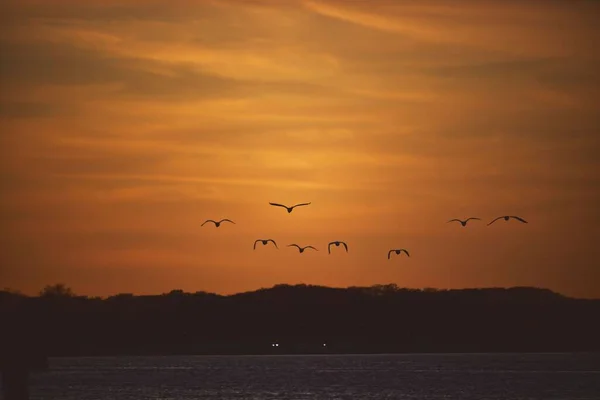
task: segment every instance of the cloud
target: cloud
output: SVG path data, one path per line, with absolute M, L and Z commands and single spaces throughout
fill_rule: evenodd
M 0 118 L 41 118 L 54 116 L 61 112 L 61 108 L 51 103 L 20 101 L 0 101 Z
M 473 79 L 480 80 L 483 78 L 503 78 L 502 82 L 518 74 L 526 78 L 531 78 L 534 74 L 551 70 L 561 62 L 562 58 L 550 57 L 537 57 L 535 58 L 526 59 L 480 63 L 476 63 L 461 65 L 451 65 L 428 68 L 421 70 L 426 74 L 430 74 L 438 77 L 447 78 Z
M 164 231 L 154 230 L 156 231 L 128 229 L 130 230 L 98 230 L 87 232 L 65 233 L 53 238 L 63 246 L 82 251 L 89 249 L 97 251 L 146 250 L 150 250 L 160 248 L 174 250 L 178 248 L 189 250 L 192 246 L 197 245 L 197 234 Z
M 443 43 L 447 45 L 494 49 L 505 54 L 557 55 L 590 54 L 592 44 L 586 34 L 593 32 L 594 26 L 586 11 L 573 12 L 573 7 L 567 7 L 561 2 L 548 2 L 543 13 L 535 6 L 507 2 L 501 7 L 490 2 L 472 1 L 462 1 L 461 14 L 449 9 L 443 2 L 435 1 L 416 5 L 399 2 L 345 2 L 334 0 L 305 0 L 304 3 L 307 8 L 319 14 L 361 26 L 405 37 L 416 41 Z M 587 2 L 588 11 L 597 12 L 599 8 Z M 563 47 L 556 46 L 557 41 L 569 42 L 569 46 Z M 556 26 L 564 27 L 561 31 L 553 30 Z M 567 27 L 580 28 L 577 30 L 567 29 Z
M 502 226 L 480 240 L 470 260 L 474 266 L 490 262 L 499 235 L 506 235 L 507 244 L 543 248 L 547 236 L 576 231 L 592 235 L 597 220 L 598 182 L 600 60 L 595 56 L 598 6 L 590 2 L 537 4 L 512 1 L 460 1 L 458 6 L 439 1 L 416 2 L 321 0 L 283 2 L 274 0 L 156 1 L 8 0 L 0 5 L 0 86 L 0 200 L 6 258 L 31 276 L 54 276 L 82 264 L 132 271 L 133 266 L 151 264 L 167 276 L 192 266 L 205 269 L 202 280 L 219 272 L 223 277 L 207 290 L 220 290 L 227 281 L 214 266 L 225 266 L 232 276 L 261 263 L 232 251 L 222 258 L 215 230 L 197 232 L 197 218 L 226 214 L 245 221 L 226 233 L 241 238 L 259 231 L 274 232 L 291 240 L 323 240 L 331 234 L 360 238 L 362 257 L 352 268 L 365 282 L 372 278 L 362 268 L 368 254 L 377 253 L 379 240 L 413 242 L 424 253 L 446 241 L 448 214 L 524 213 L 535 222 L 512 238 Z M 465 253 L 419 256 L 418 280 L 440 282 L 441 265 L 463 265 Z M 294 202 L 306 199 L 314 202 L 289 229 L 286 217 L 266 206 L 268 201 Z M 515 259 L 542 275 L 548 259 L 539 256 Z M 288 263 L 298 280 L 307 272 L 299 257 L 277 261 Z M 590 256 L 582 250 L 576 257 L 552 261 L 581 266 Z M 469 282 L 469 274 L 453 272 L 451 283 Z M 323 258 L 334 269 L 347 270 L 336 260 Z M 85 272 L 79 272 L 76 287 L 85 280 Z
M 41 156 L 36 158 L 35 161 L 39 165 L 40 169 L 49 173 L 64 174 L 73 173 L 85 175 L 90 174 L 90 175 L 107 173 L 121 173 L 125 175 L 141 171 L 152 172 L 156 172 L 161 170 L 169 159 L 169 155 L 162 154 L 157 150 L 153 153 L 129 153 L 125 154 L 113 153 L 104 154 L 87 150 L 78 154 L 69 154 L 54 156 Z
M 61 85 L 69 85 L 116 84 L 121 86 L 117 94 L 136 97 L 159 97 L 164 99 L 209 98 L 233 96 L 241 91 L 235 81 L 199 72 L 183 66 L 169 66 L 170 75 L 159 74 L 145 70 L 142 62 L 132 59 L 114 58 L 100 53 L 71 46 L 50 43 L 22 44 L 1 43 L 2 56 L 0 56 L 1 74 L 4 82 L 12 84 L 42 85 L 46 84 Z
M 45 19 L 66 20 L 78 20 L 88 22 L 109 22 L 113 21 L 126 22 L 140 20 L 169 21 L 181 21 L 191 18 L 189 11 L 189 3 L 185 1 L 172 1 L 168 2 L 149 0 L 141 4 L 137 1 L 124 1 L 120 0 L 98 1 L 92 0 L 84 3 L 70 0 L 52 0 L 48 1 L 30 0 L 7 0 L 2 2 L 2 6 L 0 9 L 7 20 Z
M 345 90 L 323 83 L 309 81 L 311 68 L 299 67 L 297 63 L 307 61 L 294 55 L 289 61 L 284 53 L 280 62 L 271 56 L 248 58 L 244 52 L 216 52 L 197 49 L 190 53 L 165 52 L 164 47 L 154 48 L 102 49 L 98 50 L 89 45 L 74 45 L 61 42 L 39 42 L 23 43 L 1 42 L 0 73 L 3 86 L 15 92 L 24 87 L 45 85 L 81 87 L 81 86 L 104 85 L 108 94 L 122 99 L 154 101 L 182 101 L 263 97 L 274 94 L 299 97 L 318 96 L 322 98 L 342 98 Z
M 455 87 L 460 87 L 464 90 L 474 90 L 478 91 L 493 90 L 517 90 L 521 93 L 528 95 L 543 93 L 547 99 L 550 94 L 554 93 L 559 96 L 570 97 L 571 103 L 562 101 L 561 105 L 574 104 L 576 108 L 586 108 L 595 107 L 591 102 L 592 98 L 600 96 L 600 92 L 597 88 L 600 84 L 600 59 L 575 59 L 564 57 L 536 57 L 512 60 L 476 63 L 457 65 L 441 65 L 433 67 L 424 67 L 419 69 L 418 73 L 438 79 L 443 82 L 454 83 Z
M 62 173 L 53 176 L 75 181 L 80 179 L 86 181 L 111 181 L 146 182 L 158 184 L 159 183 L 197 183 L 244 186 L 252 186 L 257 187 L 266 186 L 284 188 L 335 190 L 343 189 L 343 187 L 337 187 L 329 183 L 323 183 L 312 181 L 305 179 L 261 179 L 257 177 L 256 179 L 250 179 L 246 177 L 240 178 L 235 178 L 231 177 L 227 178 L 203 177 L 188 176 L 161 174 L 162 175 L 152 174 L 92 174 Z

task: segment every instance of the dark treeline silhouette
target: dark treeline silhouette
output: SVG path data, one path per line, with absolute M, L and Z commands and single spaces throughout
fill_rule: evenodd
M 143 295 L 121 294 L 106 298 L 77 296 L 65 285 L 47 286 L 36 298 L 7 290 L 0 291 L 1 345 L 10 347 L 12 343 L 30 343 L 43 349 L 49 356 L 189 354 L 349 353 L 414 352 L 519 352 L 600 351 L 600 300 L 569 298 L 546 289 L 524 287 L 456 290 L 404 289 L 392 284 L 367 287 L 334 288 L 306 285 L 277 285 L 271 288 L 225 296 L 206 292 L 186 293 L 178 289 L 161 295 Z

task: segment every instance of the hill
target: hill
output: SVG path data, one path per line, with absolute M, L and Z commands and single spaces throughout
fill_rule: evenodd
M 600 351 L 600 326 L 597 322 L 600 311 L 600 300 L 569 298 L 546 289 L 524 287 L 448 290 L 400 288 L 392 284 L 367 287 L 332 288 L 319 286 L 281 284 L 271 288 L 225 296 L 206 292 L 186 293 L 178 289 L 161 295 L 142 295 L 122 294 L 105 298 L 91 298 L 75 295 L 63 286 L 48 287 L 40 296 L 31 297 L 7 291 L 0 292 L 0 317 L 2 322 L 1 343 L 37 344 L 50 356 L 84 355 L 217 354 L 439 352 L 523 352 Z

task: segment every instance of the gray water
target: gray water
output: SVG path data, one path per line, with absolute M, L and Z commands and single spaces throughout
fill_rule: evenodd
M 50 360 L 50 370 L 31 376 L 31 399 L 73 400 L 190 399 L 443 399 L 470 400 L 501 399 L 512 400 L 550 400 L 554 399 L 577 400 L 600 400 L 600 354 L 409 354 L 403 355 L 214 356 L 59 358 Z

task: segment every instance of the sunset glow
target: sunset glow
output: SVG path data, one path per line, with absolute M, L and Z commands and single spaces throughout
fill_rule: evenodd
M 599 297 L 600 177 L 600 57 L 598 51 L 600 4 L 593 1 L 459 1 L 451 6 L 448 1 L 242 0 L 186 1 L 85 0 L 7 0 L 0 7 L 0 150 L 2 228 L 0 286 L 35 293 L 48 283 L 65 282 L 78 294 L 160 293 L 176 289 L 232 293 L 289 282 L 349 287 L 393 282 L 402 287 L 436 287 L 539 286 L 576 296 Z M 523 216 L 529 224 L 499 221 L 487 227 L 492 218 L 506 214 Z M 268 203 L 313 203 L 289 213 Z M 252 245 L 258 238 L 275 238 L 280 249 Z M 447 220 L 471 216 L 483 218 L 464 227 Z M 327 254 L 327 243 L 338 240 L 348 243 L 348 254 L 340 247 Z M 199 226 L 208 219 L 231 218 L 235 224 Z M 410 254 L 387 259 L 388 249 L 409 248 Z M 319 251 L 300 252 L 289 244 L 314 245 Z

